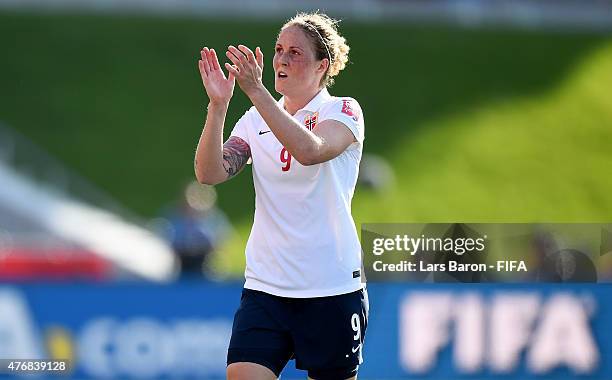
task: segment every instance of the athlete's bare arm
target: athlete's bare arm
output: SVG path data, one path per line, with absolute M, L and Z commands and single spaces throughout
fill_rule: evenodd
M 251 155 L 250 147 L 244 140 L 236 136 L 232 136 L 225 142 L 223 149 L 223 167 L 227 175 L 226 180 L 237 174 L 242 170 L 247 163 Z
M 251 156 L 250 147 L 245 141 L 237 137 L 230 137 L 224 145 L 222 141 L 224 124 L 230 100 L 232 96 L 235 82 L 234 77 L 230 74 L 226 77 L 220 68 L 217 56 L 213 49 L 204 48 L 201 52 L 201 59 L 198 64 L 204 86 L 209 99 L 208 111 L 205 125 L 199 140 L 195 155 L 194 168 L 196 177 L 200 183 L 214 185 L 225 181 L 240 172 Z
M 196 151 L 195 166 L 196 177 L 200 183 L 214 185 L 224 182 L 228 180 L 240 172 L 245 166 L 251 156 L 250 146 L 244 140 L 236 136 L 232 136 L 224 143 L 220 152 L 211 154 L 206 154 L 204 146 L 201 141 Z
M 330 120 L 323 121 L 312 131 L 304 128 L 300 128 L 300 124 L 287 112 L 282 108 L 263 85 L 261 81 L 263 66 L 263 54 L 260 49 L 256 49 L 256 56 L 247 46 L 239 45 L 238 49 L 230 45 L 227 55 L 234 65 L 225 64 L 228 72 L 236 78 L 242 88 L 276 137 L 298 162 L 304 165 L 312 165 L 324 162 L 335 158 L 348 148 L 351 143 L 357 141 L 350 130 L 341 122 Z

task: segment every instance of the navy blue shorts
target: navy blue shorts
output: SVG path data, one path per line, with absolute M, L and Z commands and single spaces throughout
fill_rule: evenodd
M 358 366 L 362 361 L 362 349 L 368 318 L 368 301 L 366 289 L 350 293 L 334 296 L 310 298 L 290 298 L 275 296 L 264 292 L 247 289 L 243 289 L 240 306 L 235 315 L 227 359 L 227 364 L 238 362 L 250 362 L 262 365 L 270 369 L 278 376 L 289 360 L 296 359 L 296 368 L 308 371 L 308 376 L 316 380 L 332 380 L 346 379 L 356 375 Z

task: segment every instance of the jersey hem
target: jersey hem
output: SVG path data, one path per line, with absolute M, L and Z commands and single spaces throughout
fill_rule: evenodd
M 250 279 L 252 280 L 246 280 L 244 287 L 246 289 L 261 291 L 275 296 L 291 298 L 312 298 L 333 296 L 351 293 L 363 289 L 365 284 L 360 281 L 356 284 L 350 284 L 350 286 L 345 286 L 328 289 L 304 290 L 280 290 L 274 287 L 269 286 L 258 281 Z

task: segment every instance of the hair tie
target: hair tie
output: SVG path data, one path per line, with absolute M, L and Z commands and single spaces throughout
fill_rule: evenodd
M 330 61 L 329 64 L 328 71 L 330 66 L 331 68 L 332 59 L 330 51 L 324 39 L 316 27 L 312 24 L 307 21 L 304 21 L 304 23 L 313 29 L 319 37 L 325 48 L 327 52 L 329 60 Z

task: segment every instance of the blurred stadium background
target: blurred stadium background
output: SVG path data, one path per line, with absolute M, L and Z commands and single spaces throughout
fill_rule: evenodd
M 198 51 L 204 45 L 222 49 L 236 43 L 262 47 L 266 61 L 265 82 L 272 89 L 271 62 L 275 37 L 282 22 L 297 11 L 318 9 L 343 20 L 341 28 L 351 47 L 350 64 L 330 91 L 336 95 L 351 95 L 360 101 L 366 118 L 366 155 L 352 209 L 356 223 L 397 222 L 610 222 L 612 215 L 612 1 L 605 0 L 443 1 L 374 0 L 317 2 L 145 0 L 0 0 L 0 343 L 0 358 L 54 357 L 74 360 L 74 378 L 222 378 L 225 350 L 233 313 L 238 303 L 244 261 L 243 252 L 255 207 L 250 170 L 215 189 L 193 184 L 193 155 L 204 119 L 207 100 L 197 70 Z M 612 289 L 607 285 L 371 285 L 372 312 L 361 379 L 529 378 L 612 378 L 612 335 L 605 327 L 612 319 Z M 413 323 L 435 320 L 427 311 L 449 316 L 460 304 L 475 312 L 472 317 L 434 321 L 415 342 Z M 250 104 L 238 88 L 230 107 L 225 134 Z M 477 312 L 512 316 L 483 327 Z M 579 331 L 572 335 L 555 322 L 554 315 L 566 316 Z M 578 337 L 568 347 L 557 335 Z M 305 377 L 289 369 L 282 378 Z M 433 349 L 411 352 L 413 344 Z M 451 338 L 443 335 L 452 320 Z

